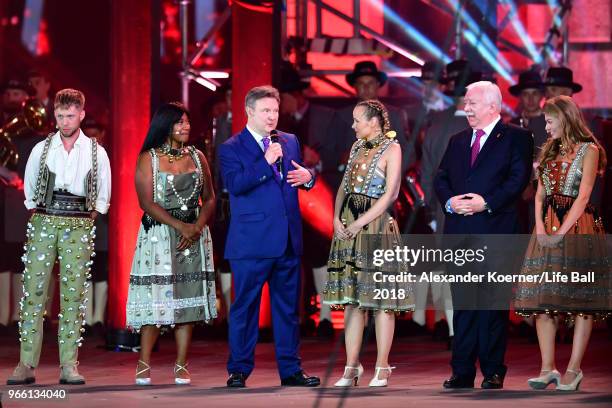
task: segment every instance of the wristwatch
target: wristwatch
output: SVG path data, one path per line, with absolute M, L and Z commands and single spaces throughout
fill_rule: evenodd
M 485 200 L 484 204 L 484 208 L 488 213 L 492 213 L 492 211 L 487 202 Z

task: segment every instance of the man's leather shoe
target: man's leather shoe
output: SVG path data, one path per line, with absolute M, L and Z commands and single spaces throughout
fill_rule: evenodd
M 453 374 L 450 378 L 443 383 L 444 388 L 450 389 L 473 388 L 474 386 L 474 380 L 471 378 L 463 377 Z
M 231 373 L 230 376 L 227 381 L 227 387 L 234 388 L 244 388 L 246 385 L 246 375 L 242 373 L 236 372 L 238 373 Z
M 281 386 L 298 386 L 311 387 L 315 387 L 320 385 L 320 378 L 313 376 L 309 376 L 301 370 L 292 375 L 292 376 L 281 379 Z
M 494 375 L 489 377 L 485 377 L 481 385 L 481 388 L 486 389 L 501 389 L 503 388 L 503 384 L 504 378 L 498 374 L 494 374 Z

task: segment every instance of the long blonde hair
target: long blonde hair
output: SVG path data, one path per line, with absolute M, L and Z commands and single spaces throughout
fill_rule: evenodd
M 587 126 L 581 111 L 571 97 L 562 95 L 547 100 L 543 108 L 543 112 L 558 119 L 561 123 L 563 132 L 560 138 L 554 139 L 551 136 L 544 145 L 540 154 L 539 159 L 538 171 L 542 172 L 545 167 L 546 163 L 555 159 L 559 153 L 561 145 L 570 147 L 583 142 L 592 142 L 599 148 L 598 173 L 603 176 L 606 166 L 606 153 L 602 146 Z

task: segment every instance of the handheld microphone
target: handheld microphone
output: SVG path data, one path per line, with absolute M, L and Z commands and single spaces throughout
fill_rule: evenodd
M 279 138 L 278 133 L 276 129 L 275 129 L 270 132 L 270 137 L 271 143 L 279 143 Z M 282 157 L 280 157 L 276 160 L 275 164 L 279 174 L 282 174 Z

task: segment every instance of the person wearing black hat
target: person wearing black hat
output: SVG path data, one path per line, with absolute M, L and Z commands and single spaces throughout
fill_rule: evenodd
M 226 324 L 229 319 L 232 297 L 232 281 L 231 268 L 229 262 L 223 258 L 229 221 L 229 199 L 228 192 L 223 185 L 218 164 L 219 150 L 220 146 L 232 136 L 232 123 L 233 119 L 232 108 L 232 90 L 231 80 L 218 90 L 221 98 L 216 102 L 218 109 L 213 115 L 210 138 L 212 146 L 212 152 L 208 155 L 215 191 L 216 200 L 214 221 L 211 232 L 215 244 L 213 248 L 215 255 L 215 268 L 218 274 L 225 314 Z
M 510 120 L 510 123 L 531 131 L 534 141 L 534 163 L 540 152 L 541 148 L 548 139 L 548 135 L 545 128 L 546 124 L 541 106 L 544 95 L 544 83 L 539 72 L 533 69 L 519 73 L 518 83 L 509 87 L 510 94 L 518 98 L 519 102 L 517 116 Z M 532 232 L 535 226 L 535 196 L 537 184 L 537 175 L 533 170 L 531 181 L 523 192 L 518 207 L 521 232 L 527 234 Z M 519 333 L 524 333 L 531 343 L 537 341 L 533 318 L 524 318 L 519 325 Z
M 91 273 L 91 283 L 92 290 L 88 293 L 87 302 L 89 307 L 85 311 L 86 329 L 88 334 L 89 330 L 93 329 L 94 334 L 102 335 L 105 322 L 105 313 L 107 305 L 108 295 L 108 269 L 109 265 L 108 252 L 108 214 L 100 214 L 95 218 L 96 235 L 95 239 L 96 259 L 92 266 Z M 81 125 L 84 134 L 90 138 L 95 138 L 98 144 L 104 147 L 110 155 L 109 147 L 107 143 L 106 130 L 105 126 L 90 116 L 86 116 Z
M 49 117 L 53 117 L 53 99 L 50 93 L 51 87 L 51 83 L 50 79 L 48 75 L 42 71 L 38 70 L 30 70 L 27 75 L 28 85 L 33 89 L 34 93 L 34 97 L 43 104 L 49 114 Z
M 466 60 L 455 60 L 446 65 L 446 75 L 439 81 L 446 86 L 444 93 L 453 98 L 453 104 L 443 111 L 432 114 L 430 121 L 432 125 L 427 129 L 423 144 L 423 152 L 421 164 L 421 186 L 423 190 L 429 213 L 430 225 L 434 232 L 443 230 L 444 216 L 433 190 L 433 184 L 434 178 L 451 136 L 466 128 L 467 123 L 463 100 L 466 90 L 466 86 L 481 79 L 482 73 L 474 71 Z
M 532 118 L 542 117 L 541 103 L 543 98 L 544 84 L 539 73 L 533 69 L 520 73 L 518 83 L 509 87 L 509 92 L 520 100 L 520 115 L 512 121 L 522 127 L 528 128 Z
M 34 145 L 43 138 L 30 128 L 22 130 L 19 137 L 13 137 L 11 141 L 17 150 L 19 159 L 14 169 L 1 166 L 0 175 L 5 182 L 0 183 L 0 217 L 3 221 L 0 233 L 0 251 L 3 255 L 0 259 L 0 287 L 4 288 L 0 295 L 0 331 L 8 331 L 6 327 L 10 323 L 16 324 L 19 319 L 19 301 L 22 292 L 21 273 L 23 266 L 19 254 L 25 241 L 27 221 L 29 217 L 29 213 L 24 207 L 23 181 L 27 159 Z M 18 79 L 10 79 L 4 83 L 0 89 L 2 97 L 2 104 L 0 116 L 0 126 L 4 126 L 21 112 L 23 104 L 34 91 L 27 84 Z M 13 301 L 10 305 L 11 296 L 4 296 L 9 290 L 13 291 Z
M 419 160 L 421 157 L 421 149 L 426 130 L 430 126 L 432 114 L 443 110 L 446 108 L 444 99 L 441 90 L 440 79 L 444 69 L 437 63 L 433 61 L 427 61 L 421 68 L 421 76 L 410 78 L 420 87 L 420 97 L 417 102 L 406 107 L 406 111 L 408 118 L 408 126 L 411 132 L 410 140 L 415 140 L 416 154 Z
M 541 147 L 546 141 L 548 137 L 545 128 L 546 125 L 541 107 L 544 89 L 544 85 L 538 72 L 531 69 L 520 74 L 518 83 L 508 88 L 509 92 L 520 100 L 520 114 L 509 122 L 522 127 L 531 130 L 534 136 L 534 144 L 536 157 Z
M 539 153 L 541 148 L 548 139 L 548 135 L 545 129 L 546 124 L 543 113 L 541 109 L 541 105 L 544 94 L 544 84 L 539 73 L 534 70 L 528 70 L 519 74 L 519 79 L 517 84 L 509 87 L 509 93 L 518 98 L 520 102 L 519 107 L 520 111 L 517 117 L 510 120 L 510 123 L 524 128 L 531 131 L 534 139 L 534 155 L 533 160 L 535 161 Z M 523 193 L 521 202 L 519 206 L 521 224 L 522 224 L 523 233 L 530 233 L 533 229 L 535 225 L 535 218 L 533 209 L 534 201 L 535 188 L 531 182 Z M 537 181 L 535 171 L 532 175 L 532 181 Z
M 331 191 L 338 191 L 350 151 L 355 139 L 355 134 L 352 128 L 353 119 L 352 114 L 355 104 L 353 100 L 348 106 L 336 111 L 327 136 L 327 142 L 320 147 L 319 151 L 322 161 L 322 174 L 332 181 L 330 187 Z M 359 101 L 378 99 L 379 90 L 386 82 L 388 78 L 385 72 L 379 71 L 375 63 L 371 61 L 360 61 L 354 67 L 353 71 L 346 75 L 346 82 L 355 89 L 356 95 Z M 397 139 L 402 149 L 402 175 L 417 160 L 414 148 L 414 140 L 407 140 L 405 129 L 405 114 L 402 110 L 385 104 L 388 110 L 392 129 L 397 132 Z
M 287 61 L 281 68 L 281 80 L 279 88 L 281 98 L 279 122 L 278 127 L 288 132 L 296 135 L 301 145 L 304 165 L 314 171 L 321 170 L 321 158 L 318 151 L 323 144 L 327 143 L 325 137 L 334 113 L 331 109 L 312 102 L 308 98 L 305 92 L 310 86 L 310 81 L 306 78 L 302 78 L 296 69 Z M 304 308 L 306 315 L 310 314 L 312 295 L 318 294 L 322 300 L 327 275 L 327 257 L 331 243 L 331 237 L 326 237 L 308 222 L 303 222 L 304 255 L 302 259 L 304 269 L 302 286 Z M 332 337 L 334 333 L 333 326 L 331 322 L 331 307 L 321 302 L 317 332 L 318 337 Z M 333 203 L 330 199 L 328 204 L 330 212 L 333 212 Z M 313 326 L 315 322 L 308 322 Z
M 10 79 L 2 85 L 1 89 L 2 95 L 2 114 L 0 118 L 0 124 L 2 126 L 19 113 L 21 110 L 22 103 L 33 93 L 32 89 L 25 83 L 17 79 Z
M 325 143 L 324 136 L 333 116 L 333 111 L 323 106 L 311 103 L 304 92 L 311 86 L 308 78 L 302 78 L 298 72 L 290 63 L 286 63 L 281 69 L 281 82 L 279 88 L 281 99 L 279 122 L 279 127 L 297 136 L 304 151 L 303 156 L 304 164 L 309 167 L 316 167 L 320 160 L 319 154 L 316 150 L 316 146 Z
M 583 88 L 581 84 L 574 82 L 573 76 L 573 72 L 569 67 L 550 67 L 547 72 L 546 77 L 544 81 L 545 85 L 545 95 L 546 101 L 557 96 L 563 95 L 572 97 L 575 94 L 581 92 Z M 598 178 L 593 189 L 592 197 L 592 203 L 596 208 L 600 207 L 602 203 L 603 187 L 601 179 Z M 594 131 L 599 128 L 598 122 L 598 118 L 586 111 L 582 111 L 582 114 L 591 131 L 598 137 L 598 132 Z
M 547 100 L 553 97 L 563 95 L 570 96 L 581 91 L 583 86 L 573 81 L 573 71 L 566 67 L 550 67 L 547 72 L 544 82 L 545 88 L 545 95 Z

